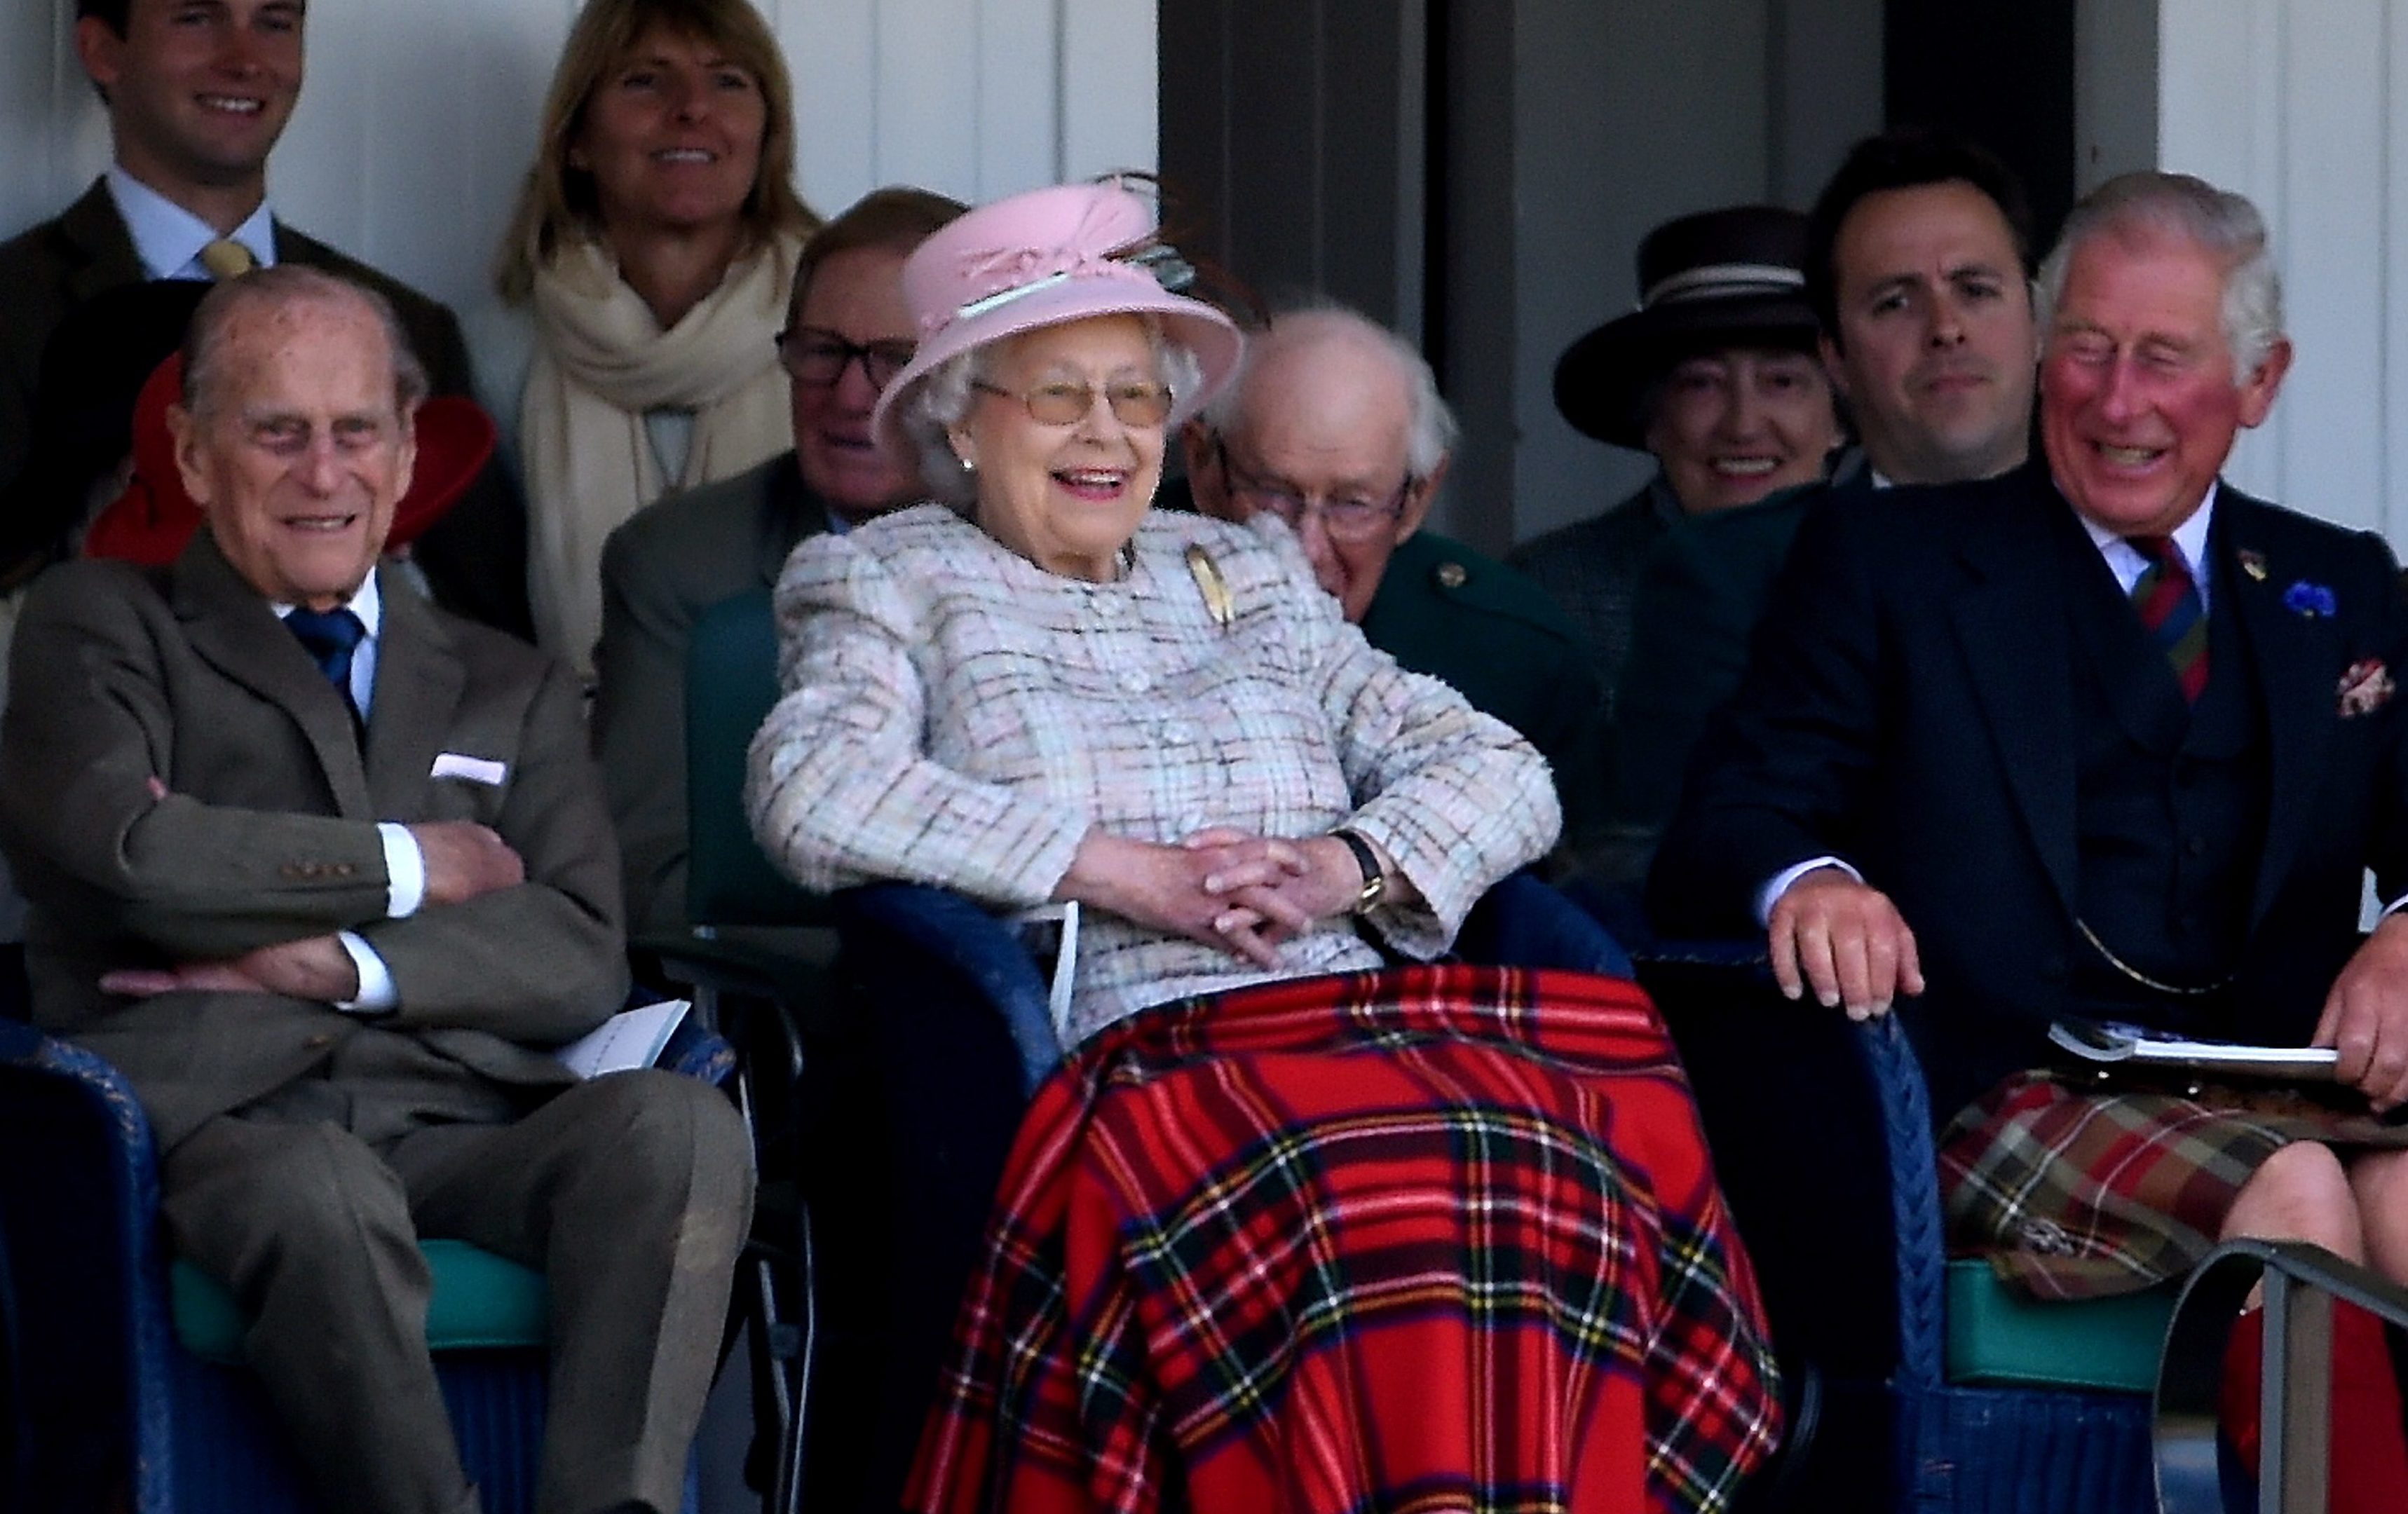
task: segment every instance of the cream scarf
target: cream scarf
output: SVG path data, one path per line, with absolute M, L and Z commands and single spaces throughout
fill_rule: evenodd
M 783 236 L 731 266 L 719 288 L 664 333 L 640 297 L 619 278 L 615 260 L 597 241 L 573 241 L 536 275 L 533 301 L 538 337 L 522 401 L 521 436 L 529 512 L 529 589 L 539 642 L 589 673 L 601 621 L 600 559 L 609 532 L 668 489 L 646 429 L 645 411 L 666 408 L 694 411 L 694 426 L 677 491 L 741 473 L 792 447 L 788 393 L 771 341 L 783 321 L 799 240 Z

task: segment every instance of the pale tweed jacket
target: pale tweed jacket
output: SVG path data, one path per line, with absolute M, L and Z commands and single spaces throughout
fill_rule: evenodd
M 1167 843 L 1216 824 L 1284 838 L 1315 836 L 1346 822 L 1378 846 L 1422 894 L 1422 907 L 1376 910 L 1369 922 L 1399 952 L 1421 959 L 1444 951 L 1470 905 L 1497 879 L 1544 852 L 1560 826 L 1545 761 L 1507 725 L 1475 710 L 1447 684 L 1403 671 L 1344 621 L 1283 523 L 1266 517 L 1249 528 L 1168 511 L 1150 514 L 1135 538 L 1132 567 L 1117 583 L 1094 584 L 1044 572 L 942 506 L 924 505 L 801 544 L 776 590 L 783 694 L 752 747 L 747 804 L 764 849 L 806 887 L 824 891 L 889 878 L 946 886 L 1009 911 L 1047 903 L 1088 828 Z M 1283 946 L 1282 971 L 1265 972 L 1220 950 L 1092 912 L 1082 927 L 1069 1022 L 1077 1038 L 1151 1003 L 1277 978 L 1378 966 L 1382 957 L 1341 920 Z M 1183 554 L 1192 542 L 1208 551 L 1234 602 L 1229 625 L 1217 623 Z

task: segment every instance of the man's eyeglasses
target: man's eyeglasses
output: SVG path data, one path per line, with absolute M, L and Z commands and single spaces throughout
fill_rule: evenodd
M 857 360 L 873 390 L 882 391 L 911 360 L 916 349 L 911 341 L 891 340 L 856 344 L 833 332 L 816 328 L 795 327 L 780 333 L 775 340 L 781 364 L 796 382 L 815 386 L 833 386 L 840 381 L 846 368 Z
M 1091 412 L 1099 391 L 1086 383 L 1049 382 L 1018 393 L 982 380 L 972 380 L 973 389 L 1022 402 L 1034 421 L 1050 425 L 1073 425 Z M 1113 416 L 1125 426 L 1158 427 L 1168 420 L 1174 398 L 1167 386 L 1149 380 L 1127 380 L 1108 384 L 1100 391 Z
M 1255 478 L 1234 465 L 1221 438 L 1214 437 L 1214 452 L 1232 498 L 1248 510 L 1268 510 L 1299 531 L 1307 515 L 1318 509 L 1326 532 L 1333 540 L 1353 541 L 1367 540 L 1391 528 L 1400 517 L 1418 480 L 1409 474 L 1394 493 L 1382 500 L 1352 495 L 1319 497 L 1298 493 L 1291 488 Z

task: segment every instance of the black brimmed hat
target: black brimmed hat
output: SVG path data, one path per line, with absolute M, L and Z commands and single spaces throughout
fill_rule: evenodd
M 1637 253 L 1640 308 L 1588 332 L 1565 350 L 1555 370 L 1554 393 L 1558 409 L 1574 428 L 1599 440 L 1643 450 L 1647 418 L 1641 412 L 1648 387 L 1680 360 L 1703 351 L 1750 346 L 1813 350 L 1819 327 L 1803 292 L 1807 222 L 1801 214 L 1773 206 L 1742 206 L 1697 213 L 1664 223 L 1647 234 Z

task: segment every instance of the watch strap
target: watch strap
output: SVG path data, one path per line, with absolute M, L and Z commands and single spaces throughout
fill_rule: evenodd
M 1363 882 L 1354 904 L 1355 912 L 1360 913 L 1374 907 L 1386 892 L 1386 881 L 1377 854 L 1363 837 L 1350 830 L 1341 828 L 1329 833 L 1346 846 L 1354 858 L 1361 872 Z

